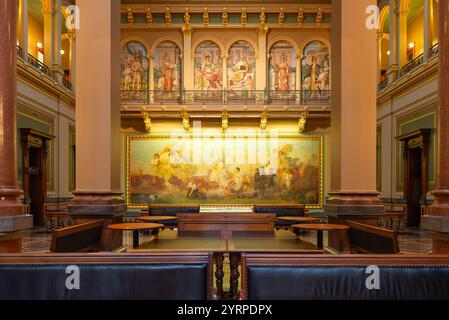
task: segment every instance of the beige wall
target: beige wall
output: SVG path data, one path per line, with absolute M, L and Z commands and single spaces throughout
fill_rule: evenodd
M 29 9 L 28 14 L 28 53 L 37 58 L 37 48 L 36 44 L 39 42 L 43 44 L 44 44 L 44 28 L 43 24 L 39 23 L 32 15 Z

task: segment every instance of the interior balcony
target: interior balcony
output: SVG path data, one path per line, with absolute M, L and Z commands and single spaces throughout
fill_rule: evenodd
M 139 114 L 143 111 L 151 111 L 153 116 L 164 115 L 186 111 L 195 113 L 210 112 L 215 112 L 219 113 L 225 108 L 231 112 L 244 114 L 259 113 L 264 111 L 275 112 L 280 112 L 283 116 L 296 115 L 298 113 L 306 110 L 312 113 L 330 116 L 331 94 L 331 90 L 312 91 L 308 90 L 274 91 L 276 90 L 247 90 L 243 91 L 217 90 L 204 91 L 198 90 L 185 90 L 172 92 L 141 90 L 121 90 L 121 108 L 123 114 Z

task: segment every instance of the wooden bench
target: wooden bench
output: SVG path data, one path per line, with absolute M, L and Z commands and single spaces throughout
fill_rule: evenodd
M 348 232 L 349 241 L 353 252 L 362 253 L 387 254 L 392 254 L 399 253 L 399 245 L 396 231 L 376 227 L 352 221 L 346 221 L 350 228 Z
M 75 253 L 65 254 L 35 254 L 13 255 L 0 255 L 0 300 L 204 300 L 213 298 L 213 278 L 212 255 L 208 252 L 172 252 L 163 251 L 159 252 L 141 254 L 137 253 L 127 254 L 96 253 L 86 254 Z M 75 274 L 74 266 L 79 270 L 79 289 L 71 290 L 66 285 L 68 277 Z
M 69 202 L 48 202 L 44 204 L 44 216 L 46 228 L 46 232 L 51 232 L 56 229 L 63 228 L 67 226 L 72 224 L 70 216 L 68 214 L 68 210 Z
M 97 221 L 89 222 L 60 229 L 53 231 L 50 251 L 59 253 L 68 252 L 94 252 L 99 250 L 100 243 L 104 222 L 102 219 Z
M 242 254 L 242 290 L 240 295 L 242 299 L 271 301 L 272 300 L 435 300 L 449 300 L 449 256 L 427 255 L 423 254 L 419 255 L 319 255 L 256 253 Z M 373 266 L 378 268 L 379 289 L 366 287 L 367 279 L 375 272 Z

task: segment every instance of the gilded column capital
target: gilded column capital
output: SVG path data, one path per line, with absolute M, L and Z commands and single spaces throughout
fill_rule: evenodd
M 268 27 L 264 24 L 259 25 L 256 29 L 256 31 L 259 37 L 265 36 L 268 32 Z
M 184 26 L 183 24 L 182 30 L 184 37 L 191 36 L 193 32 L 193 27 L 189 24 L 185 24 Z

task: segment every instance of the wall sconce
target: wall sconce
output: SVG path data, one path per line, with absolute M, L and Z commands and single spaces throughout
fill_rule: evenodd
M 37 42 L 36 46 L 38 47 L 36 48 L 42 49 L 43 48 L 43 44 L 41 42 Z
M 415 43 L 414 42 L 410 42 L 408 45 L 409 48 L 411 49 L 415 47 Z
M 262 131 L 266 130 L 268 119 L 268 112 L 266 111 L 264 111 L 261 116 L 260 123 L 260 128 Z
M 298 133 L 303 133 L 305 129 L 306 123 L 307 121 L 308 111 L 304 111 L 299 114 L 298 125 Z
M 145 130 L 147 133 L 151 133 L 152 129 L 152 122 L 148 112 L 145 111 L 141 113 L 143 120 L 145 128 Z
M 221 129 L 223 134 L 226 133 L 226 129 L 227 130 L 229 125 L 228 118 L 228 113 L 227 108 L 224 108 L 222 114 L 222 124 Z
M 391 53 L 389 49 L 387 52 L 388 57 L 389 56 L 390 56 Z
M 190 121 L 188 112 L 185 110 L 184 110 L 181 115 L 182 119 L 182 125 L 185 131 L 188 132 L 189 132 L 191 127 L 190 125 Z
M 64 55 L 65 53 L 65 51 L 61 49 L 60 52 L 61 55 Z

